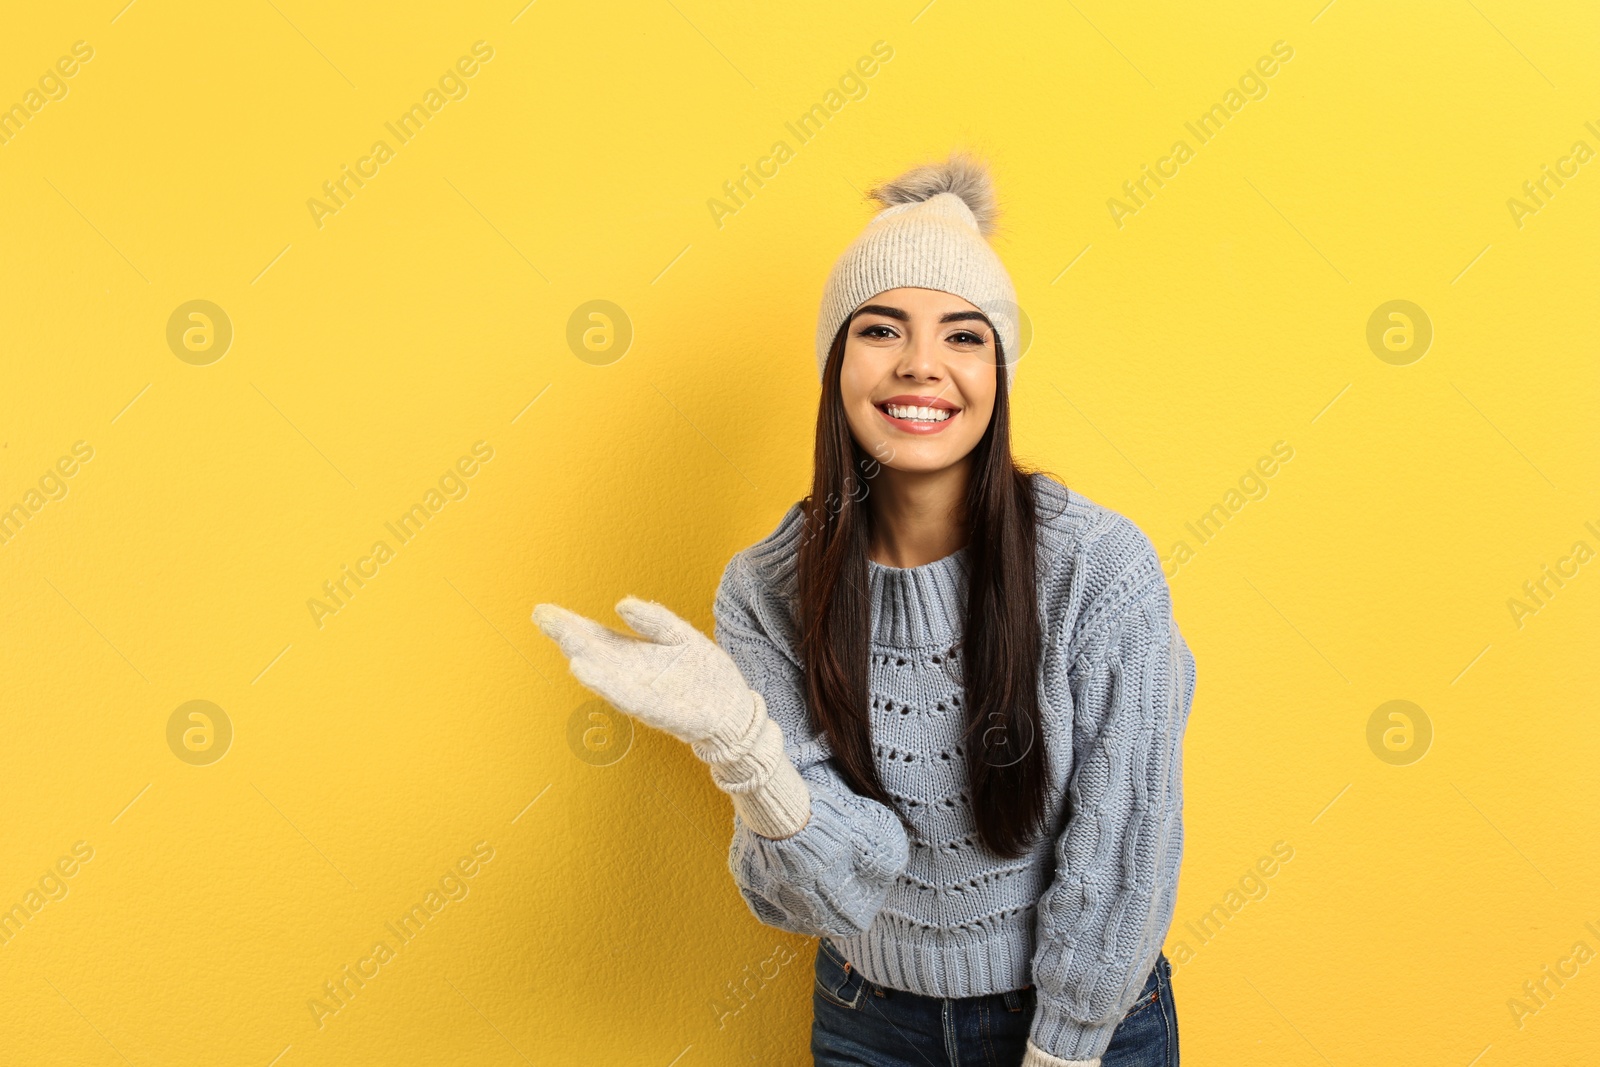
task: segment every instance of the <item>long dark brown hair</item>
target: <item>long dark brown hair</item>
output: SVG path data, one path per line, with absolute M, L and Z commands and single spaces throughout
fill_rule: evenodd
M 960 648 L 966 722 L 963 745 L 976 825 L 985 847 L 1009 859 L 1022 855 L 1047 822 L 1048 753 L 1042 741 L 1037 685 L 1041 638 L 1036 585 L 1037 513 L 1031 478 L 1037 471 L 1019 466 L 1011 452 L 1008 392 L 1000 337 L 994 332 L 997 382 L 995 405 L 987 430 L 969 455 L 970 477 L 964 505 L 969 571 L 968 602 Z M 828 736 L 838 770 L 852 790 L 886 805 L 911 827 L 881 781 L 872 754 L 869 681 L 870 614 L 868 560 L 873 518 L 866 503 L 879 458 L 867 455 L 851 434 L 842 401 L 840 372 L 850 320 L 834 337 L 825 369 L 816 432 L 812 489 L 804 502 L 805 528 L 797 559 L 798 608 L 807 701 L 818 733 Z

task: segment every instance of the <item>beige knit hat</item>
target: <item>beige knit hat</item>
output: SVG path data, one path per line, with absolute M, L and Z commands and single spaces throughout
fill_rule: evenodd
M 824 372 L 832 340 L 854 309 L 874 295 L 898 287 L 920 287 L 952 293 L 971 302 L 988 316 L 1001 341 L 1009 391 L 1020 355 L 1018 347 L 1020 314 L 1010 276 L 987 240 L 998 214 L 986 165 L 974 157 L 956 151 L 945 162 L 920 165 L 870 190 L 868 196 L 884 206 L 836 261 L 824 287 L 816 334 L 819 379 Z

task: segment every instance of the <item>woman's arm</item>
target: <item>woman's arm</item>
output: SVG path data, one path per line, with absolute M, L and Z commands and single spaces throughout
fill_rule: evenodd
M 1077 617 L 1074 632 L 1051 635 L 1045 681 L 1056 692 L 1064 675 L 1072 696 L 1074 765 L 1069 782 L 1070 817 L 1056 844 L 1057 872 L 1040 901 L 1033 973 L 1039 996 L 1024 1067 L 1053 1067 L 1064 1062 L 1098 1062 L 1119 1022 L 1137 999 L 1172 918 L 1182 849 L 1182 741 L 1195 686 L 1195 661 L 1173 618 L 1170 592 L 1152 543 L 1130 521 L 1122 520 L 1090 569 L 1102 572 L 1094 599 Z
M 810 792 L 810 818 L 798 832 L 777 840 L 754 832 L 737 805 L 728 865 L 740 892 L 755 916 L 765 924 L 810 936 L 851 937 L 867 929 L 881 908 L 888 892 L 909 860 L 909 844 L 902 823 L 892 810 L 851 790 L 835 767 L 829 745 L 813 731 L 806 706 L 801 669 L 787 643 L 763 617 L 779 608 L 736 555 L 724 572 L 715 600 L 715 640 L 736 664 L 782 732 L 785 752 Z

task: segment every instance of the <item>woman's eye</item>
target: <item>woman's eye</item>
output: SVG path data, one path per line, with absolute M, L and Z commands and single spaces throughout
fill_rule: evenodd
M 986 343 L 985 338 L 969 331 L 959 331 L 951 336 L 951 340 L 955 341 L 960 344 L 966 345 L 971 344 L 982 345 Z
M 893 329 L 884 324 L 875 324 L 862 329 L 858 332 L 858 336 L 880 338 L 893 336 Z M 885 331 L 882 333 L 878 333 L 874 331 Z

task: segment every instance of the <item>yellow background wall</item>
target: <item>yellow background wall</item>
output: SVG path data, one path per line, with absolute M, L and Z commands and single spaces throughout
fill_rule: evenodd
M 0 37 L 0 104 L 23 106 L 0 147 L 4 382 L 0 405 L 3 600 L 0 907 L 24 909 L 0 945 L 0 1060 L 7 1064 L 806 1064 L 813 943 L 757 924 L 724 869 L 732 811 L 683 744 L 596 711 L 528 615 L 544 599 L 605 619 L 627 592 L 662 600 L 709 631 L 715 579 L 806 490 L 817 384 L 810 339 L 824 272 L 866 219 L 869 183 L 961 146 L 990 157 L 1006 213 L 998 242 L 1035 333 L 1016 378 L 1019 452 L 1138 522 L 1161 548 L 1200 677 L 1186 748 L 1186 859 L 1169 953 L 1187 1064 L 1565 1064 L 1591 1053 L 1600 1010 L 1596 627 L 1600 605 L 1595 295 L 1600 204 L 1600 141 L 1599 14 L 1591 4 L 1468 2 L 1189 5 L 836 3 L 772 8 L 698 0 L 599 5 L 516 0 L 417 6 L 97 0 L 11 9 Z M 731 213 L 707 205 L 782 140 L 789 156 Z M 611 301 L 612 348 L 584 348 L 585 304 Z M 1236 87 L 1237 111 L 1204 143 L 1186 128 Z M 815 104 L 838 106 L 805 143 L 786 127 Z M 1139 204 L 1123 191 L 1148 165 L 1170 176 Z M 417 102 L 427 121 L 405 141 L 386 128 Z M 427 521 L 405 541 L 387 527 L 420 503 Z M 427 919 L 408 942 L 389 929 L 414 903 Z M 1545 164 L 1569 176 L 1527 199 Z

